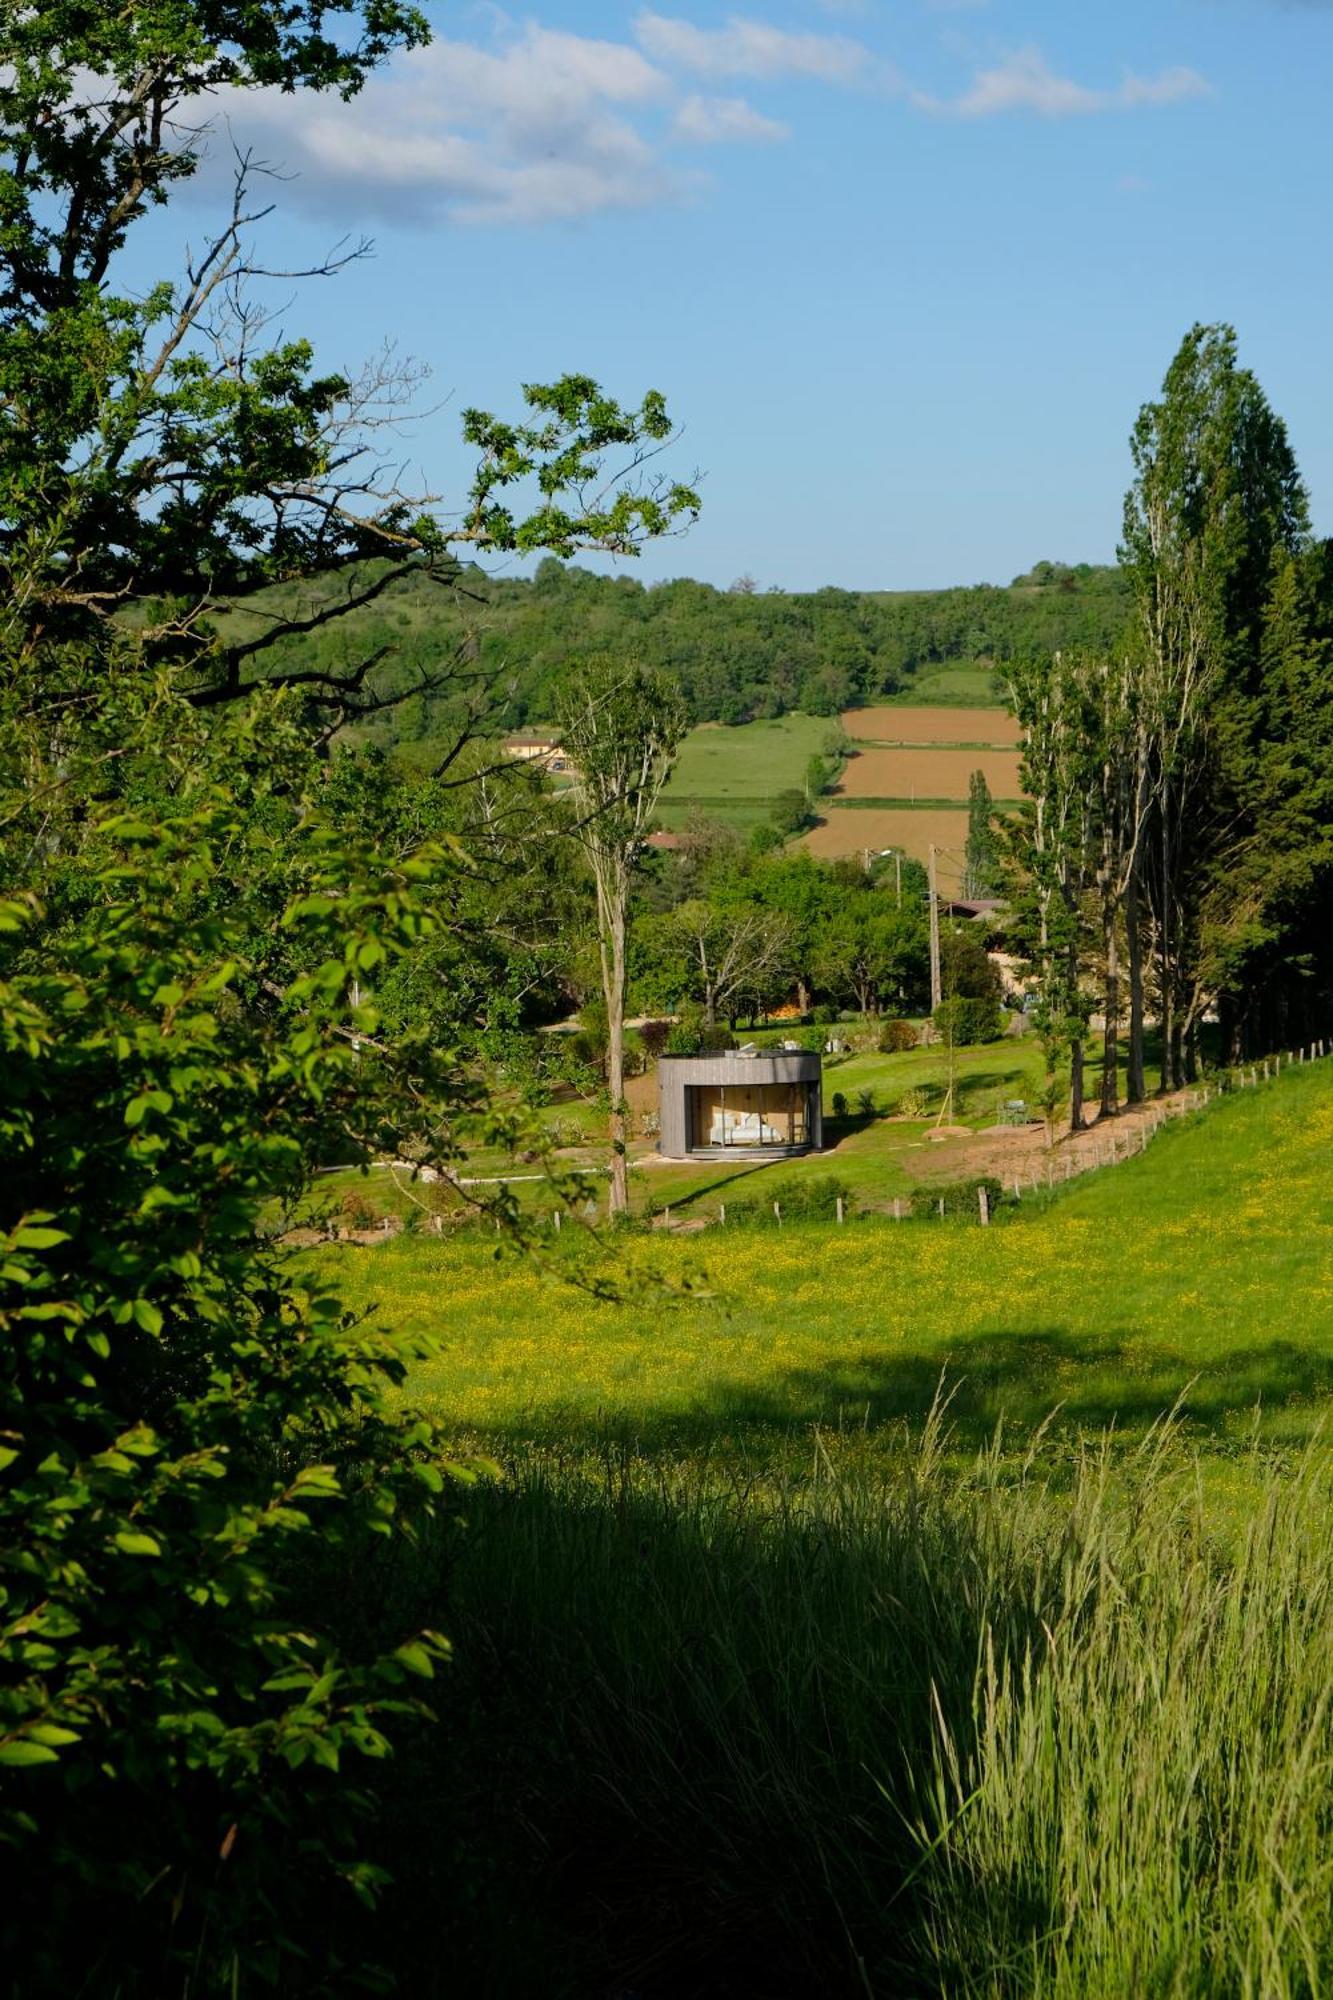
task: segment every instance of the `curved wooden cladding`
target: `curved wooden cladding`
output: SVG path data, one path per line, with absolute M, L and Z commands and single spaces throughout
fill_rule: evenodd
M 748 1057 L 730 1053 L 695 1058 L 663 1057 L 659 1064 L 660 1127 L 659 1150 L 665 1157 L 682 1158 L 695 1154 L 752 1147 L 758 1152 L 818 1150 L 822 1142 L 822 1060 L 817 1052 L 782 1051 Z

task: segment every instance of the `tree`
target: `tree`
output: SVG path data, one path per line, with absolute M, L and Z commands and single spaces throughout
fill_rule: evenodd
M 984 899 L 994 895 L 997 881 L 998 857 L 992 821 L 992 797 L 983 771 L 978 770 L 971 774 L 969 782 L 968 824 L 963 885 L 964 896 L 970 899 Z
M 824 927 L 816 949 L 814 963 L 818 985 L 841 999 L 850 998 L 862 1014 L 876 1014 L 887 1001 L 899 1012 L 912 1011 L 925 1003 L 928 992 L 928 950 L 924 927 L 917 915 L 897 911 L 872 890 L 860 889 L 848 893 Z
M 610 1097 L 611 1213 L 628 1212 L 624 1039 L 629 907 L 633 876 L 685 723 L 683 705 L 675 687 L 663 677 L 636 664 L 594 657 L 569 679 L 560 700 L 559 731 L 574 763 L 575 835 L 589 863 L 596 890 L 599 968 L 608 1024 L 607 1080 Z
M 692 970 L 694 988 L 703 1006 L 705 1026 L 713 1027 L 721 1016 L 733 1014 L 743 999 L 760 1005 L 771 1003 L 776 985 L 788 976 L 792 928 L 788 918 L 757 903 L 732 897 L 716 903 L 695 898 L 676 908 L 671 923 Z
M 78 644 L 90 673 L 114 634 L 147 667 L 171 666 L 196 702 L 215 705 L 272 676 L 288 641 L 309 639 L 411 584 L 453 594 L 459 573 L 449 545 L 524 551 L 592 547 L 625 553 L 690 519 L 698 502 L 686 486 L 644 474 L 672 429 L 660 394 L 626 410 L 582 374 L 525 389 L 529 419 L 515 424 L 469 409 L 462 428 L 479 461 L 462 519 L 446 523 L 429 494 L 404 491 L 393 468 L 420 375 L 380 357 L 355 377 L 317 370 L 308 342 L 276 339 L 254 288 L 269 276 L 331 275 L 364 244 L 301 273 L 269 271 L 254 244 L 265 213 L 249 161 L 238 161 L 232 212 L 176 282 L 120 284 L 117 264 L 132 228 L 197 171 L 195 107 L 218 89 L 313 88 L 353 95 L 382 55 L 427 39 L 425 16 L 398 0 L 297 0 L 285 7 L 145 0 L 120 14 L 77 0 L 6 10 L 0 33 L 0 181 L 6 227 L 0 234 L 0 631 L 9 664 L 51 665 L 54 650 Z M 288 666 L 286 677 L 335 721 L 400 697 L 387 645 Z M 466 647 L 422 675 L 476 698 L 480 683 Z
M 1092 760 L 1096 751 L 1083 682 L 1074 663 L 1062 654 L 1014 664 L 1008 682 L 1023 734 L 1023 788 L 1028 801 L 1010 836 L 1015 865 L 1014 898 L 1018 923 L 1014 941 L 1024 946 L 1039 968 L 1039 1000 L 1036 1022 L 1046 1060 L 1045 1105 L 1049 1133 L 1053 1136 L 1060 1062 L 1068 1056 L 1070 1131 L 1083 1129 L 1084 1051 L 1088 1012 L 1081 974 L 1084 942 L 1083 898 L 1090 884 L 1092 865 Z
M 413 1344 L 345 1313 L 336 1295 L 300 1280 L 277 1239 L 319 1164 L 372 1159 L 387 1144 L 443 1163 L 481 1100 L 462 1072 L 437 1066 L 427 1038 L 384 1047 L 366 984 L 410 947 L 425 919 L 416 895 L 450 859 L 425 849 L 390 864 L 337 833 L 319 812 L 313 763 L 282 701 L 262 701 L 207 729 L 182 730 L 177 705 L 137 686 L 99 726 L 118 762 L 71 725 L 55 785 L 32 803 L 58 856 L 39 893 L 14 886 L 29 828 L 0 837 L 0 1439 L 0 1775 L 8 1889 L 0 1929 L 9 1976 L 26 1991 L 219 1989 L 246 1949 L 300 1956 L 335 1875 L 369 1898 L 378 1878 L 362 1846 L 366 1785 L 329 1783 L 330 1772 L 372 1769 L 446 1651 L 438 1635 L 388 1627 L 375 1644 L 340 1645 L 335 1602 L 309 1594 L 315 1550 L 329 1550 L 347 1575 L 373 1570 L 380 1537 L 413 1532 L 434 1514 L 449 1474 L 442 1432 L 396 1402 Z M 278 897 L 272 922 L 257 924 L 252 884 Z M 120 773 L 122 798 L 91 799 L 110 769 Z
M 1236 848 L 1214 783 L 1219 713 L 1254 694 L 1274 562 L 1301 553 L 1308 539 L 1308 506 L 1287 436 L 1252 373 L 1238 367 L 1235 332 L 1228 326 L 1194 326 L 1169 366 L 1160 401 L 1143 406 L 1130 441 L 1136 475 L 1126 499 L 1121 556 L 1132 584 L 1144 656 L 1141 708 L 1148 740 L 1151 795 L 1144 882 L 1156 929 L 1163 1083 L 1167 1088 L 1184 1080 L 1187 1044 L 1209 997 L 1202 975 L 1198 923 L 1209 877 Z
M 6 10 L 0 29 L 0 1057 L 0 1544 L 0 1743 L 9 1895 L 0 1923 L 8 1977 L 26 1991 L 238 1990 L 244 1953 L 274 1965 L 324 1935 L 329 1883 L 310 1884 L 312 1861 L 371 1898 L 378 1878 L 357 1831 L 372 1788 L 335 1780 L 340 1768 L 381 1757 L 445 1650 L 431 1632 L 338 1643 L 343 1601 L 384 1534 L 414 1533 L 451 1477 L 438 1430 L 385 1400 L 402 1383 L 410 1347 L 299 1282 L 275 1240 L 320 1166 L 393 1153 L 448 1163 L 466 1132 L 502 1139 L 470 1067 L 402 1019 L 389 1037 L 374 994 L 435 926 L 452 854 L 415 838 L 389 856 L 328 823 L 315 744 L 339 722 L 402 696 L 363 620 L 395 590 L 454 588 L 451 539 L 471 548 L 632 550 L 691 518 L 688 492 L 645 471 L 671 429 L 660 395 L 625 411 L 584 375 L 528 388 L 523 422 L 465 414 L 478 469 L 456 528 L 385 469 L 381 440 L 404 416 L 415 378 L 375 362 L 358 380 L 319 371 L 309 345 L 265 330 L 250 163 L 238 162 L 233 209 L 179 280 L 146 287 L 123 253 L 132 228 L 195 172 L 190 131 L 200 99 L 221 87 L 354 90 L 381 54 L 425 39 L 424 17 L 404 5 L 140 0 L 118 13 L 75 0 Z M 367 1969 L 323 1949 L 322 1984 L 356 1984 Z M 444 677 L 485 675 L 464 646 Z M 315 1572 L 324 1545 L 341 1568 L 334 1588 Z M 348 635 L 345 658 L 319 652 L 334 626 Z

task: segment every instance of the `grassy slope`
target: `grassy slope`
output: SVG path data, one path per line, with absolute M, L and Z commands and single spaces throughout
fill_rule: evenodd
M 733 1448 L 792 1428 L 922 1415 L 942 1371 L 961 1381 L 951 1410 L 962 1442 L 978 1443 L 1001 1417 L 1026 1430 L 1060 1404 L 1062 1428 L 1118 1426 L 1139 1432 L 1181 1393 L 1219 1451 L 1232 1450 L 1249 1431 L 1256 1402 L 1271 1439 L 1305 1436 L 1325 1409 L 1332 1384 L 1333 1278 L 1327 1239 L 1326 1157 L 1333 1130 L 1333 1079 L 1326 1070 L 1290 1073 L 1269 1090 L 1236 1096 L 1162 1135 L 1147 1156 L 1091 1179 L 1050 1205 L 995 1228 L 865 1221 L 840 1231 L 822 1224 L 711 1232 L 706 1238 L 630 1244 L 630 1264 L 676 1282 L 702 1276 L 710 1297 L 683 1301 L 650 1292 L 610 1307 L 528 1269 L 499 1267 L 486 1249 L 404 1238 L 370 1254 L 329 1253 L 320 1262 L 359 1305 L 378 1299 L 392 1318 L 439 1339 L 438 1356 L 420 1370 L 415 1390 L 466 1428 L 498 1441 L 528 1436 L 587 1441 L 612 1421 L 670 1448 Z
M 675 826 L 696 810 L 746 826 L 764 819 L 772 801 L 782 790 L 803 788 L 809 758 L 818 753 L 837 724 L 833 718 L 790 715 L 731 728 L 709 725 L 691 731 L 683 743 L 658 815 L 665 825 Z
M 467 1525 L 436 1567 L 386 1564 L 356 1585 L 412 1623 L 442 1624 L 457 1644 L 443 1728 L 385 1777 L 394 1889 L 386 1913 L 401 1991 L 442 1993 L 440 1966 L 460 1966 L 496 2000 L 634 1993 L 647 2000 L 948 1995 L 950 2000 L 1088 2000 L 1089 1995 L 1315 1995 L 1333 1975 L 1329 1886 L 1333 1547 L 1326 1452 L 1276 1477 L 1241 1450 L 1259 1396 L 1269 1445 L 1308 1435 L 1328 1404 L 1333 1303 L 1325 1164 L 1333 1131 L 1333 1064 L 1234 1097 L 1164 1132 L 1147 1154 L 1000 1228 L 872 1223 L 625 1244 L 627 1254 L 678 1282 L 706 1262 L 714 1297 L 605 1305 L 472 1247 L 411 1241 L 319 1259 L 351 1293 L 440 1338 L 412 1387 L 497 1449 L 508 1473 L 466 1496 Z M 943 1456 L 926 1416 L 942 1369 L 961 1382 L 950 1412 L 961 1447 L 978 1445 L 1006 1412 L 1005 1452 Z M 1189 1380 L 1200 1471 L 1158 1439 L 1129 1448 Z M 1067 1432 L 1116 1420 L 1111 1465 L 1067 1451 Z M 1060 1399 L 1064 1415 L 1029 1463 L 1013 1444 Z

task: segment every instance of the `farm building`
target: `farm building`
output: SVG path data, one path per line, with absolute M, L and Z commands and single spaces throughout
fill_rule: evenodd
M 501 747 L 504 755 L 516 760 L 529 763 L 539 763 L 547 770 L 554 773 L 569 773 L 573 766 L 557 736 L 535 732 L 522 732 L 505 740 Z
M 664 1056 L 659 1063 L 660 1122 L 659 1153 L 668 1158 L 707 1158 L 775 1159 L 819 1151 L 822 1146 L 821 1086 L 823 1061 L 818 1053 L 794 1049 L 759 1052 L 744 1049 L 696 1057 Z

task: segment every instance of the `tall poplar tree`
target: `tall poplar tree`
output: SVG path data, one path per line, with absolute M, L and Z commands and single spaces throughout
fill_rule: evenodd
M 1143 650 L 1142 713 L 1150 741 L 1151 805 L 1143 879 L 1155 929 L 1163 1086 L 1172 1088 L 1185 1080 L 1187 1049 L 1209 995 L 1203 973 L 1200 918 L 1208 883 L 1238 838 L 1217 785 L 1219 716 L 1225 707 L 1254 698 L 1261 667 L 1265 618 L 1275 560 L 1302 551 L 1308 539 L 1308 507 L 1287 435 L 1252 373 L 1239 367 L 1233 328 L 1195 325 L 1170 365 L 1160 400 L 1143 406 L 1130 441 L 1136 477 L 1126 497 L 1121 555 L 1133 587 Z

